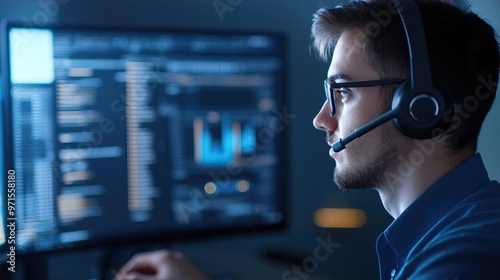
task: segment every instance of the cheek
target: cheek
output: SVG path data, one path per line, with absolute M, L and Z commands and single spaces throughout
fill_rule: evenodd
M 342 137 L 344 137 L 351 133 L 356 129 L 369 122 L 372 118 L 366 114 L 366 110 L 357 108 L 356 106 L 344 106 L 341 117 L 339 120 L 339 130 Z
M 339 119 L 339 130 L 344 137 L 351 133 L 356 129 L 369 122 L 381 115 L 379 108 L 380 104 L 378 99 L 371 96 L 370 98 L 366 98 L 362 100 L 357 99 L 353 99 L 348 103 L 343 105 L 341 119 Z M 366 95 L 373 95 L 373 93 L 366 93 Z
M 359 117 L 353 114 L 346 114 L 343 118 L 343 119 L 339 124 L 340 131 L 342 137 L 346 137 L 346 136 L 354 131 L 354 130 L 362 125 L 362 121 Z

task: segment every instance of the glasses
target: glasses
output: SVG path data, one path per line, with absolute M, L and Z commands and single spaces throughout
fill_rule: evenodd
M 406 81 L 406 79 L 387 79 L 385 80 L 380 80 L 364 81 L 356 82 L 338 83 L 327 80 L 324 81 L 325 93 L 329 104 L 330 116 L 336 116 L 337 111 L 336 104 L 336 98 L 335 89 L 343 88 L 344 87 L 348 88 L 365 87 L 372 87 L 376 86 L 393 84 L 400 83 Z

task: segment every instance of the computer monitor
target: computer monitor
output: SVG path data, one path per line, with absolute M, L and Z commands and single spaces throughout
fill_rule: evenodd
M 293 118 L 286 106 L 284 85 L 285 43 L 282 35 L 253 32 L 232 32 L 180 31 L 59 27 L 25 27 L 3 21 L 2 26 L 2 62 L 4 120 L 3 129 L 5 167 L 16 172 L 16 253 L 20 255 L 125 242 L 131 244 L 141 241 L 207 237 L 216 234 L 243 232 L 284 227 L 286 218 L 286 129 Z

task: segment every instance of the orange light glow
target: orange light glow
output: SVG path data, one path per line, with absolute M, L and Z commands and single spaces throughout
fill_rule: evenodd
M 313 219 L 316 226 L 323 228 L 358 228 L 364 225 L 367 218 L 365 210 L 359 209 L 337 208 L 319 208 L 314 214 Z

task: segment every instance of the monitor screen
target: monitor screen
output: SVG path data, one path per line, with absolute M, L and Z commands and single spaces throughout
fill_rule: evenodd
M 214 234 L 282 227 L 285 219 L 286 180 L 285 131 L 290 121 L 284 98 L 284 39 L 278 34 L 140 30 L 122 30 L 58 27 L 28 28 L 2 23 L 2 74 L 3 78 L 5 167 L 16 173 L 16 253 L 42 252 L 122 241 L 205 237 Z

